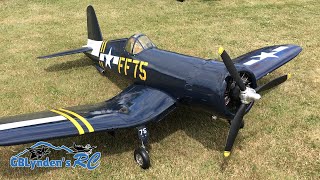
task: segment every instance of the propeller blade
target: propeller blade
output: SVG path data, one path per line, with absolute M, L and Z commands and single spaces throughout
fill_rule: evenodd
M 242 80 L 238 72 L 235 67 L 233 62 L 230 57 L 225 50 L 221 47 L 219 49 L 219 53 L 225 65 L 231 76 L 235 81 L 240 88 L 241 91 L 244 91 L 246 89 L 245 85 Z
M 267 90 L 279 85 L 284 82 L 288 79 L 292 78 L 291 77 L 291 74 L 286 74 L 288 75 L 284 75 L 274 79 L 271 81 L 263 85 L 258 87 L 255 89 L 257 93 Z
M 230 156 L 230 153 L 235 140 L 239 131 L 241 123 L 243 119 L 243 117 L 245 113 L 246 108 L 246 104 L 241 104 L 241 105 L 238 110 L 234 118 L 231 122 L 231 124 L 228 137 L 227 140 L 225 148 L 224 155 L 226 157 Z

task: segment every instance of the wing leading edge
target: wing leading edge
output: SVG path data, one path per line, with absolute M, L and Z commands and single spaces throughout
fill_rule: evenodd
M 175 105 L 176 101 L 168 95 L 162 91 L 141 85 L 131 85 L 118 95 L 107 101 L 98 104 L 66 108 L 55 109 L 50 111 L 17 116 L 9 117 L 0 119 L 0 146 L 21 144 L 36 141 L 56 138 L 83 134 L 91 132 L 109 130 L 139 126 L 147 123 L 151 121 L 158 121 L 175 109 Z

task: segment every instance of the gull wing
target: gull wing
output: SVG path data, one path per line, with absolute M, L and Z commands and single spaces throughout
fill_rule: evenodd
M 13 145 L 26 143 L 36 141 L 84 134 L 99 131 L 111 131 L 115 129 L 133 127 L 143 125 L 152 121 L 159 121 L 166 115 L 175 109 L 176 101 L 171 97 L 165 93 L 159 90 L 142 85 L 131 85 L 118 95 L 111 99 L 101 103 L 90 105 L 67 108 L 61 108 L 43 112 L 16 116 L 0 118 L 0 145 Z

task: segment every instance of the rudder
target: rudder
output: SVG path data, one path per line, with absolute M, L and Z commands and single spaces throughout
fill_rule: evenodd
M 103 40 L 101 32 L 99 25 L 94 9 L 90 4 L 87 8 L 87 21 L 88 39 L 89 39 L 97 41 L 101 41 Z

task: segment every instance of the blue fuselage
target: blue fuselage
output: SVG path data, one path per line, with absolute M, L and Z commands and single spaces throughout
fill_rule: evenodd
M 226 108 L 225 103 L 226 77 L 229 76 L 227 70 L 222 62 L 214 60 L 206 60 L 199 58 L 180 54 L 155 48 L 147 49 L 136 55 L 131 55 L 124 50 L 125 38 L 120 40 L 114 40 L 107 43 L 105 50 L 100 53 L 116 56 L 109 61 L 107 57 L 99 61 L 95 58 L 90 57 L 97 62 L 100 67 L 125 76 L 133 80 L 137 84 L 141 84 L 161 90 L 176 99 L 179 103 L 202 109 L 225 116 L 232 116 L 233 114 Z M 237 66 L 238 71 L 249 71 L 243 66 Z

